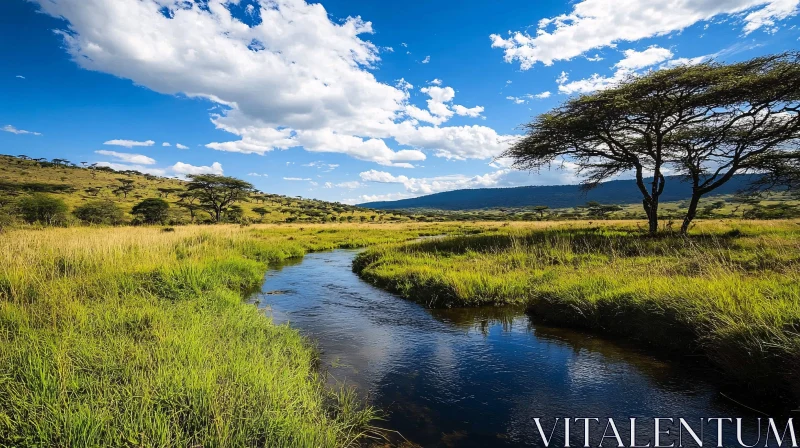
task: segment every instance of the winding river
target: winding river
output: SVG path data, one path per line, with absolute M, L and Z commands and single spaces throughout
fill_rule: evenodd
M 679 365 L 632 346 L 586 333 L 534 324 L 521 308 L 498 308 L 431 310 L 376 288 L 360 280 L 350 269 L 356 251 L 341 250 L 311 254 L 277 267 L 268 273 L 261 292 L 251 299 L 267 309 L 277 323 L 287 322 L 317 343 L 330 382 L 356 386 L 372 404 L 388 413 L 379 426 L 395 430 L 410 441 L 423 446 L 494 447 L 543 446 L 533 418 L 541 417 L 548 434 L 555 417 L 612 417 L 626 423 L 629 417 L 682 417 L 690 421 L 710 417 L 752 417 L 752 413 L 726 397 L 710 379 L 717 374 L 696 366 Z M 582 446 L 582 435 L 573 439 L 573 446 Z M 605 446 L 617 446 L 607 440 Z

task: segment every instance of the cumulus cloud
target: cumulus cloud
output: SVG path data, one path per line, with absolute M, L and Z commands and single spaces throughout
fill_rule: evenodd
M 189 147 L 178 143 L 177 145 L 176 143 L 176 148 L 184 150 L 189 149 Z
M 260 173 L 250 172 L 252 173 L 248 173 L 248 176 L 257 177 L 268 177 L 268 174 L 258 174 Z
M 122 153 L 113 151 L 103 150 L 99 150 L 94 152 L 97 154 L 108 156 L 116 159 L 122 162 L 143 165 L 154 165 L 157 161 L 145 155 L 138 154 L 126 153 Z
M 182 162 L 178 162 L 170 168 L 172 172 L 181 175 L 191 175 L 208 174 L 223 175 L 223 170 L 222 166 L 219 162 L 215 162 L 210 166 L 196 166 Z
M 404 82 L 396 86 L 378 82 L 370 71 L 380 59 L 378 47 L 360 36 L 374 32 L 371 23 L 356 17 L 332 21 L 322 5 L 301 0 L 254 1 L 253 20 L 243 23 L 231 14 L 229 0 L 209 0 L 204 7 L 198 3 L 173 0 L 33 0 L 45 13 L 67 20 L 67 30 L 61 32 L 67 50 L 78 64 L 87 69 L 109 73 L 127 79 L 161 93 L 205 98 L 221 106 L 210 118 L 216 127 L 238 137 L 234 140 L 207 143 L 206 147 L 217 150 L 262 155 L 270 151 L 301 147 L 309 151 L 342 153 L 358 159 L 388 166 L 413 166 L 413 162 L 425 160 L 424 151 L 442 152 L 442 148 L 419 146 L 409 149 L 390 149 L 383 140 L 403 138 L 414 132 L 428 132 L 421 122 L 439 125 L 455 114 L 476 118 L 483 111 L 479 106 L 450 108 L 448 104 L 434 104 L 434 110 L 409 109 L 409 83 Z
M 30 135 L 41 136 L 42 134 L 38 132 L 29 131 L 25 130 L 19 129 L 11 125 L 6 125 L 0 129 L 4 130 L 3 131 L 19 135 Z
M 484 126 L 474 125 L 439 127 L 421 127 L 417 128 L 406 124 L 398 127 L 395 139 L 399 144 L 429 149 L 438 157 L 461 160 L 473 158 L 478 159 L 484 159 L 496 157 L 518 138 L 517 136 L 499 135 L 494 129 Z
M 629 70 L 636 70 L 654 65 L 669 59 L 673 56 L 673 51 L 654 45 L 642 51 L 638 51 L 630 49 L 624 51 L 625 58 L 615 64 L 616 69 Z
M 104 142 L 105 145 L 120 146 L 129 148 L 136 147 L 147 147 L 152 146 L 156 143 L 152 140 L 143 141 L 139 141 L 120 139 L 117 139 Z
M 694 24 L 717 16 L 747 13 L 742 19 L 744 23 L 743 30 L 745 34 L 764 27 L 772 27 L 776 22 L 796 14 L 799 0 L 726 0 L 708 1 L 634 0 L 623 2 L 612 0 L 582 0 L 575 3 L 570 13 L 540 20 L 535 34 L 509 31 L 507 38 L 495 33 L 490 36 L 492 47 L 503 49 L 505 61 L 509 63 L 518 62 L 523 70 L 529 69 L 538 62 L 549 65 L 558 60 L 569 60 L 593 49 L 611 47 L 620 42 L 632 42 L 681 30 Z
M 421 62 L 423 64 L 428 64 L 430 61 L 430 56 L 426 56 Z
M 382 141 L 410 131 L 401 124 L 423 129 L 418 120 L 407 114 L 410 84 L 404 83 L 400 88 L 377 81 L 371 71 L 379 60 L 380 49 L 360 36 L 373 33 L 372 24 L 357 17 L 333 21 L 321 4 L 295 0 L 259 1 L 248 23 L 241 22 L 228 10 L 233 1 L 209 0 L 204 4 L 173 0 L 33 0 L 46 14 L 67 20 L 66 30 L 60 32 L 68 52 L 81 67 L 122 77 L 160 93 L 205 98 L 221 106 L 210 118 L 216 127 L 238 137 L 234 140 L 207 143 L 208 148 L 224 151 L 259 154 L 278 149 L 299 147 L 318 152 L 336 152 L 388 166 L 409 166 L 414 161 L 424 160 L 423 147 L 396 150 L 389 147 Z M 477 107 L 460 107 L 454 112 L 438 107 L 444 115 L 460 113 L 470 117 L 479 115 Z M 134 145 L 129 141 L 119 140 L 109 144 Z
M 289 177 L 283 177 L 283 180 L 290 181 L 310 181 L 313 179 L 307 178 Z
M 164 142 L 163 144 L 162 142 L 162 147 L 169 147 L 172 145 L 168 142 Z
M 623 51 L 624 58 L 613 66 L 615 70 L 611 76 L 605 76 L 595 73 L 589 78 L 573 81 L 569 81 L 567 73 L 562 72 L 557 81 L 559 92 L 566 94 L 581 93 L 588 93 L 609 88 L 619 84 L 633 76 L 640 70 L 664 62 L 659 68 L 674 66 L 689 62 L 687 58 L 670 60 L 674 56 L 671 50 L 653 45 L 642 51 L 631 49 Z M 697 62 L 702 62 L 699 57 Z

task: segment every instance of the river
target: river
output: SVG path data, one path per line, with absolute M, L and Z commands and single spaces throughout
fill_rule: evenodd
M 253 298 L 272 315 L 276 323 L 288 322 L 319 345 L 323 369 L 329 373 L 329 381 L 355 385 L 363 396 L 388 415 L 377 425 L 395 430 L 414 443 L 427 447 L 509 447 L 542 445 L 533 418 L 541 417 L 548 434 L 556 417 L 611 417 L 627 423 L 629 417 L 681 417 L 691 421 L 711 417 L 753 417 L 751 413 L 726 397 L 713 382 L 716 372 L 671 361 L 632 345 L 573 330 L 554 328 L 533 323 L 521 308 L 497 308 L 430 310 L 364 283 L 350 269 L 356 251 L 338 250 L 311 254 L 279 266 L 267 273 L 261 293 Z

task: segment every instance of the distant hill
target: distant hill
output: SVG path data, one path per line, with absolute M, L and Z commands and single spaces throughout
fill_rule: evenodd
M 594 201 L 605 204 L 624 204 L 641 203 L 642 198 L 634 180 L 617 180 L 604 183 L 587 193 L 583 192 L 578 185 L 536 186 L 505 188 L 467 189 L 444 192 L 411 199 L 364 203 L 359 206 L 377 209 L 391 210 L 414 209 L 472 210 L 508 207 L 525 207 L 543 205 L 552 209 L 569 208 L 582 205 L 589 201 Z M 691 185 L 674 176 L 668 176 L 660 201 L 664 202 L 685 200 L 691 198 Z M 714 195 L 733 194 L 747 187 L 754 179 L 756 175 L 738 175 L 713 192 Z
M 188 219 L 186 211 L 180 207 L 178 193 L 185 190 L 186 182 L 177 179 L 154 176 L 134 171 L 116 171 L 110 168 L 100 167 L 93 169 L 73 165 L 68 161 L 59 158 L 51 161 L 6 155 L 0 155 L 0 213 L 4 204 L 10 204 L 16 197 L 38 192 L 53 195 L 62 199 L 71 210 L 89 201 L 111 200 L 127 213 L 137 203 L 146 198 L 161 197 L 172 205 L 173 212 L 181 218 Z M 399 218 L 393 214 L 368 210 L 345 204 L 256 192 L 249 201 L 239 203 L 245 216 L 254 221 L 269 223 L 295 221 L 299 222 L 346 221 L 361 221 L 362 216 L 367 220 L 395 220 Z M 121 184 L 120 179 L 133 181 L 134 190 L 126 195 L 115 194 L 115 189 Z M 198 215 L 199 220 L 207 219 L 208 215 L 202 211 Z M 262 207 L 266 212 L 263 216 L 254 210 Z

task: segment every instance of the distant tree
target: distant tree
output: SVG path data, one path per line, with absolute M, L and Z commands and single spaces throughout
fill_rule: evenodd
M 122 194 L 126 199 L 128 194 L 135 190 L 134 184 L 134 180 L 125 178 L 119 178 L 117 179 L 121 184 L 115 188 L 114 193 L 118 195 Z
M 213 215 L 216 222 L 220 222 L 224 213 L 235 203 L 247 200 L 253 189 L 253 185 L 249 183 L 235 178 L 218 175 L 204 174 L 200 175 L 188 175 L 190 181 L 187 186 L 187 190 L 196 193 L 200 204 Z
M 199 202 L 199 194 L 195 191 L 184 191 L 179 194 L 179 200 L 177 203 L 178 206 L 188 211 L 190 215 L 191 222 L 195 222 L 196 212 L 205 210 L 203 206 Z
M 37 193 L 32 195 L 20 198 L 17 202 L 17 209 L 20 216 L 23 220 L 29 223 L 35 223 L 37 222 L 48 225 L 58 225 L 63 224 L 66 220 L 67 207 L 63 200 L 46 195 L 46 194 Z
M 224 217 L 226 221 L 234 223 L 240 223 L 244 222 L 244 211 L 242 207 L 238 205 L 232 205 L 228 207 L 224 214 Z
M 261 219 L 262 220 L 263 220 L 265 215 L 270 212 L 269 211 L 269 210 L 263 207 L 258 207 L 253 209 L 253 211 L 259 215 Z
M 164 187 L 162 188 L 158 188 L 157 190 L 161 196 L 162 194 L 164 198 L 168 198 L 170 194 L 176 193 L 182 191 L 184 189 L 168 187 Z
M 585 208 L 588 210 L 589 217 L 590 216 L 602 218 L 606 218 L 610 213 L 618 212 L 623 210 L 623 208 L 617 205 L 607 205 L 601 204 L 595 201 L 591 201 L 586 204 Z
M 539 218 L 542 219 L 544 218 L 544 214 L 548 209 L 549 211 L 549 206 L 539 205 L 541 206 L 536 206 L 532 209 L 539 214 Z
M 143 223 L 152 224 L 163 224 L 167 219 L 170 206 L 169 203 L 159 198 L 148 198 L 140 202 L 134 206 L 131 213 L 139 218 Z
M 99 193 L 101 190 L 101 188 L 95 187 L 89 187 L 84 190 L 86 193 L 96 197 Z
M 95 224 L 118 225 L 124 221 L 124 212 L 114 202 L 106 200 L 88 202 L 76 208 L 72 213 L 79 219 L 87 223 Z
M 82 167 L 86 168 L 87 167 L 89 162 L 83 161 L 79 163 L 83 166 Z

